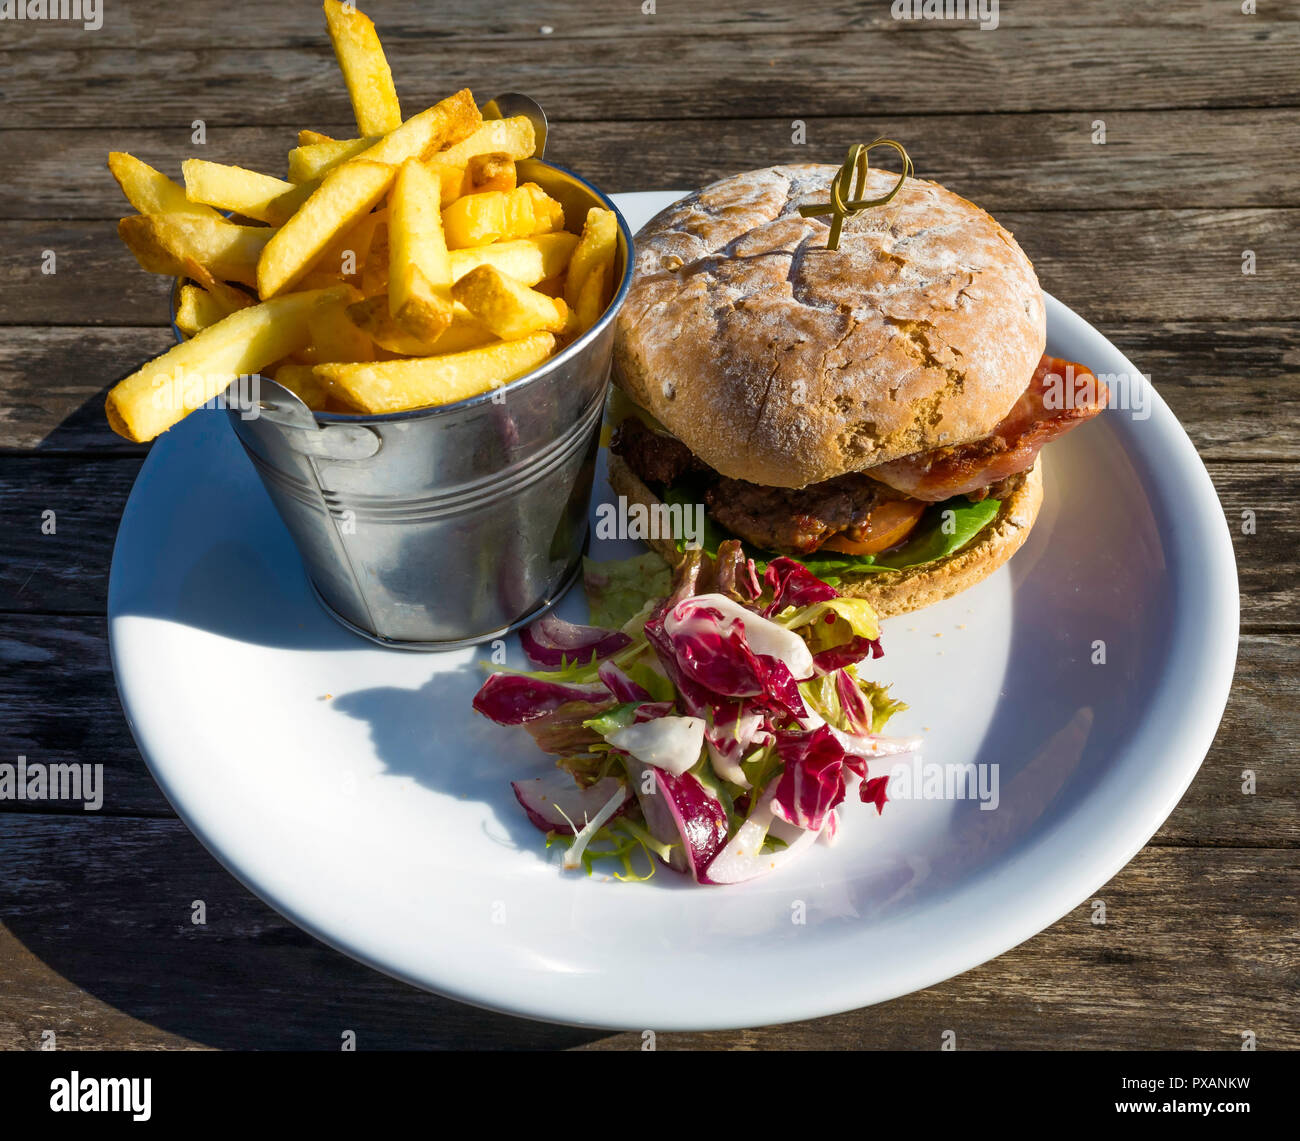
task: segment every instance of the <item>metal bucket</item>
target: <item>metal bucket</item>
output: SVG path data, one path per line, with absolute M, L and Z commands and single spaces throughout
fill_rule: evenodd
M 520 180 L 534 181 L 563 204 L 569 226 L 579 225 L 592 205 L 614 211 L 620 230 L 615 294 L 599 322 L 543 366 L 493 392 L 449 405 L 384 415 L 313 413 L 291 393 L 267 379 L 260 379 L 259 416 L 247 419 L 230 403 L 231 423 L 296 544 L 315 592 L 327 611 L 351 630 L 386 646 L 418 650 L 451 649 L 495 638 L 534 619 L 558 601 L 578 573 L 587 538 L 589 505 L 612 352 L 614 318 L 627 293 L 632 272 L 632 236 L 624 218 L 602 192 L 563 168 L 533 158 L 518 163 Z

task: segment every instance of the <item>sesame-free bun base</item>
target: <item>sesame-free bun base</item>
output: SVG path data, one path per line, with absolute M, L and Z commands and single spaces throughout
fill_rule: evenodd
M 959 594 L 994 573 L 1022 546 L 1037 518 L 1042 503 L 1043 487 L 1040 456 L 1018 489 L 1004 502 L 998 515 L 969 545 L 942 559 L 916 567 L 841 577 L 837 588 L 843 595 L 867 599 L 882 618 L 914 611 Z M 651 508 L 661 501 L 621 458 L 611 453 L 608 458 L 609 482 L 616 493 L 627 498 L 629 504 L 639 503 Z M 683 557 L 672 539 L 657 538 L 648 540 L 649 545 L 674 567 Z

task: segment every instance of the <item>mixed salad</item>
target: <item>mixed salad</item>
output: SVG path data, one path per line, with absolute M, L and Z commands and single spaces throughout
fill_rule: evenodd
M 554 773 L 512 784 L 528 818 L 554 842 L 566 845 L 563 867 L 591 871 L 598 861 L 614 861 L 618 879 L 647 879 L 660 861 L 702 883 L 732 884 L 775 870 L 817 841 L 834 841 L 841 805 L 854 797 L 883 811 L 888 774 L 871 772 L 871 762 L 915 749 L 918 740 L 885 737 L 880 732 L 892 714 L 905 707 L 860 673 L 862 663 L 881 656 L 879 621 L 867 601 L 844 597 L 793 559 L 777 558 L 766 564 L 762 578 L 737 541 L 728 540 L 713 555 L 689 550 L 670 581 L 658 556 L 643 556 L 626 567 L 590 566 L 587 581 L 595 625 L 576 625 L 548 615 L 524 631 L 521 642 L 536 671 L 499 670 L 490 676 L 474 698 L 474 708 L 498 724 L 525 727 L 542 750 L 558 757 Z M 657 596 L 638 606 L 626 583 L 630 574 L 652 573 L 657 561 L 663 577 Z

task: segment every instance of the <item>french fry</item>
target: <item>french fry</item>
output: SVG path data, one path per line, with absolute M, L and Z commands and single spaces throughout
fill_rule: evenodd
M 381 292 L 386 294 L 388 286 L 389 252 L 388 225 L 386 219 L 376 225 L 367 259 L 362 267 L 359 287 L 364 295 L 368 297 Z
M 410 158 L 400 168 L 390 196 L 388 233 L 389 249 L 388 295 L 390 312 L 396 321 L 421 340 L 432 342 L 450 325 L 453 315 L 450 295 L 451 267 L 439 209 L 440 191 L 438 181 L 420 161 Z
M 369 257 L 377 228 L 387 221 L 387 209 L 378 209 L 364 216 L 355 225 L 341 233 L 331 245 L 327 247 L 316 262 L 316 269 L 325 271 L 336 270 L 339 275 L 354 285 L 360 285 L 362 273 Z
M 132 207 L 142 214 L 187 214 L 210 219 L 220 219 L 219 213 L 207 206 L 189 201 L 183 188 L 154 168 L 125 152 L 111 152 L 108 158 L 108 167 Z
M 514 190 L 517 184 L 517 173 L 514 159 L 508 154 L 499 151 L 471 156 L 466 166 L 466 175 L 470 186 L 462 193 L 479 193 L 487 191 L 499 191 L 506 192 Z
M 350 297 L 319 303 L 308 319 L 310 343 L 315 352 L 316 362 L 353 362 L 374 360 L 373 344 L 370 337 L 347 318 L 347 307 L 356 301 L 355 291 Z
M 605 260 L 593 267 L 587 275 L 580 291 L 575 309 L 577 328 L 583 332 L 595 325 L 603 313 L 607 303 L 606 293 L 608 279 L 612 270 L 612 260 Z
M 412 117 L 381 138 L 348 140 L 297 148 L 289 154 L 289 178 L 293 182 L 308 181 L 321 177 L 340 164 L 355 158 L 398 166 L 409 158 L 426 158 L 448 144 L 469 136 L 483 120 L 469 89 L 462 90 Z
M 561 231 L 565 229 L 565 217 L 563 205 L 557 200 L 551 197 L 535 183 L 526 183 L 517 188 L 512 194 L 526 193 L 530 197 L 536 225 L 535 233 Z
M 579 243 L 573 254 L 569 267 L 565 290 L 565 300 L 576 310 L 579 296 L 586 278 L 596 265 L 606 261 L 612 264 L 617 245 L 617 222 L 613 212 L 594 206 L 588 212 Z
M 106 413 L 111 428 L 134 443 L 151 440 L 184 417 L 190 411 L 222 393 L 237 376 L 255 373 L 308 343 L 308 318 L 316 306 L 334 291 L 317 291 L 292 294 L 238 310 L 179 344 L 112 387 L 106 400 Z M 350 287 L 341 286 L 337 296 L 351 296 Z
M 279 366 L 272 374 L 272 379 L 295 394 L 312 410 L 323 410 L 328 396 L 328 386 L 315 375 L 313 364 L 290 362 Z
M 324 364 L 316 366 L 317 375 L 341 391 L 349 402 L 369 413 L 383 413 L 455 402 L 485 393 L 535 368 L 549 356 L 555 347 L 555 337 L 548 333 L 536 333 L 519 340 L 493 344 L 459 353 L 397 361 L 348 364 Z
M 336 0 L 324 0 L 324 9 L 328 30 L 356 117 L 359 132 L 362 136 L 388 133 L 401 124 L 402 118 L 393 79 L 373 22 L 352 4 L 344 4 Z
M 435 341 L 426 341 L 410 333 L 395 321 L 389 311 L 387 295 L 381 294 L 352 304 L 347 309 L 347 319 L 366 334 L 377 346 L 390 352 L 411 357 L 425 357 L 447 352 L 458 352 L 485 344 L 497 339 L 463 306 L 454 303 L 452 322 Z
M 293 291 L 316 290 L 330 288 L 342 284 L 346 284 L 340 274 L 323 270 L 312 269 L 305 274 L 294 284 Z
M 490 191 L 465 195 L 453 202 L 442 211 L 443 227 L 449 249 L 462 249 L 485 245 L 496 241 L 528 237 L 563 229 L 563 208 L 534 184 L 526 184 L 510 191 Z
M 465 166 L 472 156 L 490 153 L 504 153 L 516 160 L 530 157 L 534 153 L 536 145 L 535 131 L 530 120 L 522 115 L 505 119 L 485 120 L 465 137 L 441 148 L 431 157 L 430 161 L 453 165 Z
M 109 169 L 139 216 L 120 220 L 118 233 L 146 270 L 182 277 L 174 312 L 177 329 L 188 339 L 113 387 L 105 404 L 110 427 L 129 440 L 150 440 L 247 373 L 269 373 L 316 410 L 376 413 L 444 403 L 491 391 L 537 366 L 578 329 L 580 315 L 563 294 L 576 249 L 586 286 L 576 293 L 584 319 L 596 320 L 607 304 L 613 264 L 593 242 L 564 231 L 564 208 L 534 183 L 519 184 L 516 162 L 535 153 L 536 135 L 527 117 L 485 122 L 467 88 L 403 120 L 391 73 L 373 23 L 348 0 L 322 0 L 328 30 L 355 114 L 359 138 L 339 140 L 317 130 L 298 130 L 285 181 L 244 167 L 196 159 L 183 162 L 184 187 L 124 151 L 109 155 Z M 224 214 L 265 224 L 242 225 Z
M 569 325 L 570 312 L 564 301 L 548 297 L 525 286 L 488 265 L 481 265 L 457 280 L 452 287 L 452 297 L 463 305 L 489 330 L 503 340 L 516 340 L 538 331 L 563 333 Z
M 440 180 L 440 206 L 445 207 L 465 193 L 472 192 L 465 167 L 428 163 L 427 168 Z
M 371 161 L 399 164 L 410 158 L 425 158 L 452 142 L 460 140 L 473 132 L 482 122 L 482 117 L 469 89 L 463 89 L 403 123 L 358 157 Z
M 180 290 L 174 321 L 178 328 L 188 337 L 226 317 L 229 312 L 213 295 L 193 284 L 184 284 Z
M 291 183 L 299 184 L 318 181 L 331 169 L 361 154 L 382 140 L 378 136 L 357 139 L 339 140 L 323 140 L 312 143 L 302 143 L 288 153 L 288 178 Z
M 524 239 L 505 241 L 482 247 L 450 251 L 453 282 L 478 265 L 489 264 L 522 283 L 531 286 L 564 272 L 579 242 L 578 236 L 567 232 L 558 232 Z
M 458 353 L 495 342 L 498 338 L 488 330 L 462 306 L 458 304 L 455 307 L 456 313 L 451 324 L 435 342 L 432 355 Z
M 260 297 L 267 299 L 284 292 L 311 269 L 315 261 L 338 234 L 356 223 L 384 197 L 392 183 L 396 169 L 386 164 L 353 160 L 332 172 L 304 204 L 275 234 L 263 250 L 256 267 L 256 282 Z
M 190 202 L 204 204 L 279 226 L 297 210 L 311 193 L 311 186 L 300 186 L 244 168 L 197 159 L 187 159 L 182 164 L 186 196 Z
M 118 233 L 143 268 L 150 272 L 178 276 L 185 272 L 186 259 L 192 259 L 209 270 L 215 278 L 252 285 L 256 283 L 258 258 L 277 232 L 274 228 L 236 225 L 219 217 L 210 218 L 189 214 L 169 214 L 134 215 L 119 221 Z
M 184 275 L 190 279 L 217 300 L 222 306 L 226 314 L 253 304 L 255 300 L 244 291 L 217 278 L 204 266 L 191 257 L 185 257 L 183 261 Z

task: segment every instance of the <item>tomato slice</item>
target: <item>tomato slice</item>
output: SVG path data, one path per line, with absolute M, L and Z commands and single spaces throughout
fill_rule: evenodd
M 904 499 L 886 501 L 871 511 L 868 517 L 863 540 L 853 540 L 842 534 L 834 536 L 823 543 L 820 549 L 849 554 L 875 554 L 894 546 L 903 540 L 918 523 L 928 504 L 917 500 Z

